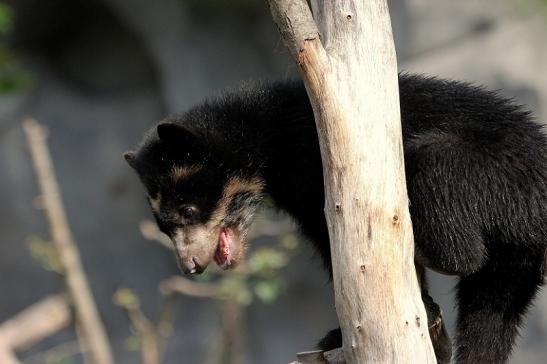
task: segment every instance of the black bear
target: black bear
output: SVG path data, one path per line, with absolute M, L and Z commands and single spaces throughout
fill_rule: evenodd
M 441 321 L 438 306 L 428 297 L 423 267 L 461 277 L 457 289 L 458 318 L 455 356 L 457 363 L 504 363 L 509 356 L 523 316 L 543 281 L 547 238 L 547 138 L 529 113 L 495 93 L 468 84 L 419 76 L 401 75 L 399 79 L 405 166 L 416 247 L 416 264 L 438 362 L 450 362 L 451 346 Z M 149 132 L 137 150 L 125 154 L 126 160 L 137 172 L 144 186 L 159 228 L 173 240 L 179 265 L 184 272 L 201 273 L 212 260 L 225 269 L 234 266 L 243 257 L 248 229 L 255 211 L 265 196 L 270 196 L 279 208 L 291 214 L 330 268 L 329 238 L 323 210 L 324 196 L 321 158 L 312 110 L 302 81 L 247 86 L 207 101 L 185 113 L 167 118 Z M 334 329 L 319 344 L 324 350 L 342 346 L 340 331 Z

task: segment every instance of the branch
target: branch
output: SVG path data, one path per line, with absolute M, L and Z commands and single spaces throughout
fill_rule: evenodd
M 64 295 L 57 295 L 47 297 L 32 305 L 0 325 L 0 363 L 11 364 L 15 364 L 19 362 L 14 353 L 15 350 L 21 350 L 25 349 L 68 326 L 71 320 L 71 314 L 67 300 Z
M 289 364 L 345 364 L 343 350 L 340 348 L 325 352 L 320 350 L 297 353 L 297 361 L 292 362 Z
M 306 42 L 315 40 L 319 40 L 319 31 L 312 15 L 308 2 L 304 0 L 268 0 L 272 16 L 290 52 L 295 59 L 299 59 L 299 54 L 304 51 Z
M 0 346 L 6 346 L 10 348 L 20 350 L 28 348 L 37 342 L 64 328 L 70 323 L 71 315 L 67 300 L 64 295 L 49 296 L 32 305 L 0 325 Z
M 159 313 L 158 322 L 156 326 L 156 330 L 158 334 L 158 353 L 160 353 L 160 359 L 161 357 L 161 353 L 163 353 L 166 345 L 166 342 L 173 330 L 173 326 L 175 311 L 176 295 L 165 295 L 162 300 Z
M 159 352 L 158 345 L 159 337 L 153 324 L 145 315 L 140 308 L 140 302 L 135 293 L 131 290 L 126 288 L 118 289 L 114 296 L 114 302 L 125 310 L 131 323 L 140 339 L 141 349 L 142 364 L 159 364 Z
M 58 253 L 64 272 L 68 291 L 75 306 L 76 318 L 82 329 L 86 346 L 89 347 L 91 357 L 96 364 L 112 364 L 113 360 L 109 343 L 82 266 L 78 250 L 70 231 L 62 202 L 49 151 L 46 144 L 46 131 L 34 120 L 28 119 L 23 122 L 23 127 L 26 135 L 43 200 L 52 238 L 52 242 Z
M 203 282 L 197 283 L 181 276 L 173 276 L 160 283 L 159 288 L 162 295 L 178 294 L 182 294 L 195 297 L 210 298 L 216 296 L 218 292 L 219 288 L 217 284 Z
M 170 250 L 174 250 L 173 244 L 169 238 L 169 237 L 164 234 L 160 231 L 155 223 L 149 220 L 142 220 L 139 225 L 140 232 L 145 239 L 157 242 L 164 247 Z
M 5 364 L 20 364 L 20 362 L 12 351 L 8 348 L 6 348 L 2 346 L 0 346 L 0 363 Z

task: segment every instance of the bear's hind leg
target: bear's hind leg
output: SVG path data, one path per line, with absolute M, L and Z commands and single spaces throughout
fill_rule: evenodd
M 515 247 L 502 249 L 498 244 L 497 255 L 490 258 L 489 262 L 477 273 L 461 278 L 457 288 L 458 314 L 456 345 L 456 364 L 505 363 L 510 355 L 521 321 L 538 289 L 543 282 L 545 251 L 534 251 Z

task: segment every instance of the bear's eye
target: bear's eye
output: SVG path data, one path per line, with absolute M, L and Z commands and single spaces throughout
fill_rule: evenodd
M 190 220 L 196 217 L 198 211 L 197 207 L 196 207 L 192 205 L 184 205 L 180 210 L 180 215 L 186 220 Z

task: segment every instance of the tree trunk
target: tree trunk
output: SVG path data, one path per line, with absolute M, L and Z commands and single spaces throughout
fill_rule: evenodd
M 272 15 L 292 55 L 300 68 L 313 108 L 320 141 L 323 164 L 326 202 L 325 211 L 330 235 L 336 307 L 344 339 L 344 355 L 347 363 L 436 363 L 428 333 L 427 322 L 414 267 L 414 246 L 405 180 L 396 58 L 386 0 L 313 1 L 314 18 L 306 0 L 269 0 Z

